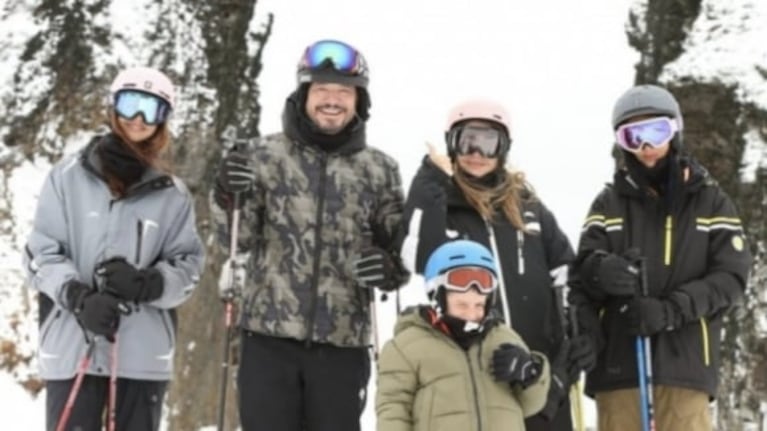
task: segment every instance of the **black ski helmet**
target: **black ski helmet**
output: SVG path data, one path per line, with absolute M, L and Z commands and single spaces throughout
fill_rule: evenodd
M 683 127 L 683 117 L 678 103 L 674 96 L 666 89 L 656 85 L 645 84 L 632 87 L 621 95 L 616 102 L 613 109 L 612 118 L 612 126 L 614 131 L 629 119 L 633 117 L 644 115 L 660 115 L 669 117 L 677 121 L 678 131 L 672 141 L 672 148 L 679 150 L 681 146 L 681 138 Z

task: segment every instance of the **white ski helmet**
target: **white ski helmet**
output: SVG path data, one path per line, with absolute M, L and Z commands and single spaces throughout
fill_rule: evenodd
M 117 93 L 123 90 L 135 90 L 144 92 L 158 97 L 166 101 L 172 110 L 174 108 L 175 94 L 174 86 L 168 77 L 164 74 L 156 69 L 145 67 L 135 67 L 122 70 L 114 79 L 110 87 L 110 98 L 113 103 Z
M 448 148 L 448 154 L 454 158 L 455 152 L 451 143 L 455 134 L 455 126 L 463 122 L 470 120 L 481 120 L 491 122 L 500 126 L 504 132 L 500 148 L 498 153 L 502 158 L 509 151 L 511 143 L 511 126 L 510 115 L 503 105 L 492 100 L 480 99 L 470 99 L 462 102 L 454 106 L 449 112 L 445 129 L 445 137 Z

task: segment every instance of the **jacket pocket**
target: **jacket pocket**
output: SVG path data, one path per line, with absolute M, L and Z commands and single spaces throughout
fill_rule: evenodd
M 59 306 L 54 306 L 53 310 L 40 328 L 40 339 L 38 356 L 41 378 L 46 379 L 62 379 L 71 378 L 75 373 L 77 364 L 82 358 L 86 349 L 85 344 L 85 334 L 72 314 L 63 310 Z

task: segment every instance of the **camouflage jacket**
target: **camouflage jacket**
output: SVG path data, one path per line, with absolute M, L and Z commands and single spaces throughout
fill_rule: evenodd
M 369 344 L 369 298 L 352 277 L 350 263 L 365 246 L 375 245 L 389 251 L 396 262 L 401 262 L 397 254 L 403 208 L 403 196 L 398 165 L 395 160 L 378 150 L 365 146 L 362 140 L 350 148 L 330 152 L 290 139 L 284 134 L 275 134 L 258 139 L 248 150 L 256 169 L 256 178 L 253 190 L 246 199 L 241 214 L 238 251 L 251 253 L 246 266 L 248 276 L 240 324 L 244 329 L 263 334 L 342 346 L 362 347 Z M 212 208 L 221 244 L 229 248 L 228 213 L 214 204 Z M 395 275 L 400 285 L 406 281 L 406 271 Z

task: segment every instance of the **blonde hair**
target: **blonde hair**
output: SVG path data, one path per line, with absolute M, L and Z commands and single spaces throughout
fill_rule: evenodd
M 166 173 L 172 173 L 172 164 L 168 156 L 171 145 L 171 137 L 167 122 L 158 125 L 154 134 L 147 140 L 139 143 L 130 141 L 127 135 L 120 125 L 115 112 L 112 109 L 109 114 L 109 123 L 112 133 L 119 137 L 123 143 L 129 147 L 137 158 L 146 165 L 154 168 Z M 113 174 L 109 172 L 104 172 L 109 187 L 113 194 L 120 198 L 125 195 L 128 185 L 118 178 Z
M 517 230 L 527 232 L 521 210 L 522 201 L 531 201 L 535 199 L 534 191 L 526 181 L 523 172 L 504 169 L 500 174 L 503 178 L 497 185 L 490 187 L 479 184 L 469 176 L 454 161 L 453 168 L 455 181 L 467 201 L 480 215 L 485 220 L 492 221 L 498 208 L 506 218 Z

